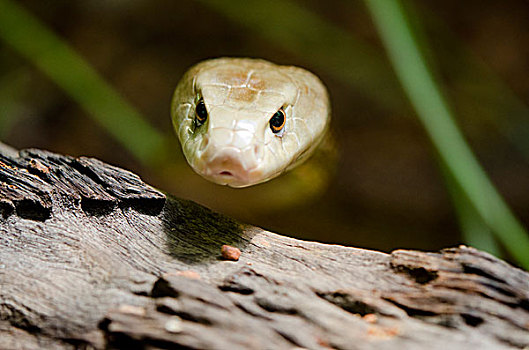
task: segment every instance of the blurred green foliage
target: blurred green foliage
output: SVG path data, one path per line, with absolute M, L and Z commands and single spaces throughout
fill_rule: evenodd
M 6 74 L 0 81 L 0 138 L 9 131 L 15 120 L 16 110 L 18 106 L 15 102 L 17 98 L 26 82 L 25 75 L 23 72 L 18 71 L 14 71 L 9 74 Z
M 487 230 L 480 229 L 481 235 L 476 235 L 476 227 L 485 228 L 477 220 L 472 209 L 468 210 L 466 204 L 471 205 L 508 251 L 524 266 L 529 268 L 529 237 L 523 227 L 515 217 L 494 187 L 477 161 L 456 124 L 454 118 L 437 85 L 416 42 L 400 0 L 389 1 L 381 0 L 366 0 L 382 39 L 387 49 L 389 57 L 405 90 L 434 145 L 447 172 L 454 180 L 457 189 L 463 192 L 464 197 L 457 195 L 456 204 L 463 230 L 468 230 L 467 238 L 472 238 L 474 244 L 486 248 L 491 246 Z
M 529 269 L 529 238 L 483 171 L 455 123 L 453 114 L 448 107 L 426 63 L 425 54 L 432 54 L 427 50 L 425 36 L 420 27 L 420 18 L 407 16 L 399 1 L 365 0 L 390 57 L 391 65 L 372 47 L 339 26 L 292 0 L 275 0 L 264 2 L 256 0 L 199 0 L 199 2 L 286 51 L 305 59 L 321 71 L 357 91 L 389 114 L 410 109 L 399 85 L 399 80 L 438 153 L 441 165 L 465 238 L 469 243 L 498 254 L 491 231 L 505 249 L 525 267 Z M 93 118 L 140 161 L 160 172 L 168 172 L 165 162 L 170 158 L 166 131 L 157 130 L 64 41 L 17 3 L 10 0 L 0 0 L 0 38 L 36 66 L 65 91 Z M 457 47 L 457 40 L 452 40 L 456 49 L 452 55 L 473 79 L 487 82 L 480 91 L 482 96 L 467 104 L 482 111 L 529 159 L 529 144 L 527 136 L 529 109 L 484 65 L 477 61 L 461 47 Z M 10 128 L 14 107 L 13 96 L 21 79 L 14 73 L 3 76 L 0 82 L 0 136 Z M 440 34 L 450 38 L 449 32 Z
M 143 163 L 152 164 L 159 161 L 160 156 L 165 154 L 162 135 L 147 122 L 144 117 L 118 94 L 82 57 L 69 47 L 67 43 L 53 33 L 22 7 L 15 2 L 8 0 L 0 0 L 0 37 L 35 65 L 74 99 L 105 129 L 119 141 Z

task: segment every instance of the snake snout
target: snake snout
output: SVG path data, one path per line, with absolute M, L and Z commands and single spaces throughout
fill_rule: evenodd
M 229 145 L 219 145 L 210 140 L 209 144 L 203 155 L 202 161 L 203 163 L 203 175 L 213 181 L 220 184 L 226 184 L 231 186 L 238 187 L 243 184 L 251 183 L 260 172 L 258 168 L 264 154 L 264 146 L 259 144 L 255 145 L 249 145 L 242 149 Z
M 207 161 L 206 170 L 207 175 L 213 178 L 219 182 L 227 184 L 234 181 L 245 181 L 248 177 L 248 167 L 254 164 L 248 164 L 248 159 L 243 159 L 242 152 L 238 149 L 230 147 L 228 148 L 220 149 Z

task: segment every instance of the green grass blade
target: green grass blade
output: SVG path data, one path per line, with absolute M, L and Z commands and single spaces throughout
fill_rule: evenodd
M 0 38 L 36 66 L 75 100 L 90 115 L 105 129 L 142 162 L 149 165 L 163 153 L 164 140 L 161 134 L 155 129 L 129 104 L 80 56 L 36 18 L 14 1 L 8 0 L 0 0 Z
M 529 237 L 524 228 L 512 213 L 483 170 L 464 139 L 453 118 L 450 111 L 439 90 L 414 38 L 400 0 L 365 0 L 396 73 L 441 159 L 449 172 L 477 212 L 512 256 L 525 268 L 529 269 Z
M 380 56 L 376 50 L 358 40 L 350 33 L 330 22 L 323 19 L 298 2 L 286 0 L 233 0 L 229 1 L 217 0 L 199 0 L 199 2 L 213 9 L 227 18 L 247 28 L 257 36 L 271 42 L 285 50 L 302 57 L 319 69 L 352 86 L 361 94 L 370 99 L 378 106 L 392 110 L 410 109 L 403 97 L 398 84 L 390 67 Z M 379 103 L 381 94 L 386 97 L 383 104 Z
M 441 169 L 444 176 L 445 182 L 454 206 L 456 215 L 458 219 L 461 228 L 463 241 L 467 244 L 479 249 L 500 257 L 502 253 L 497 243 L 491 230 L 481 217 L 467 197 L 443 164 L 444 163 L 440 162 Z

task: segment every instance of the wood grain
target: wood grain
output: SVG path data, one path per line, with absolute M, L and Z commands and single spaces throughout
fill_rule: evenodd
M 0 143 L 0 349 L 146 348 L 223 349 L 476 349 L 522 349 L 529 346 L 529 274 L 483 252 L 463 246 L 434 253 L 400 250 L 388 254 L 368 250 L 296 240 L 237 222 L 191 202 L 175 198 L 143 183 L 137 175 L 92 158 L 75 158 L 38 150 L 15 150 Z M 222 245 L 236 247 L 242 252 L 238 261 L 223 260 L 221 250 Z

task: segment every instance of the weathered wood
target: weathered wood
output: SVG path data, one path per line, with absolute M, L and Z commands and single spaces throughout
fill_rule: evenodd
M 483 252 L 463 246 L 434 253 L 400 250 L 388 254 L 366 250 L 297 240 L 238 223 L 193 203 L 168 196 L 145 184 L 134 174 L 90 158 L 75 158 L 38 150 L 16 151 L 0 143 L 0 349 L 79 348 L 291 349 L 298 347 L 313 349 L 490 349 L 523 348 L 529 345 L 529 274 Z M 239 261 L 224 261 L 220 254 L 222 245 L 237 247 L 242 251 Z

